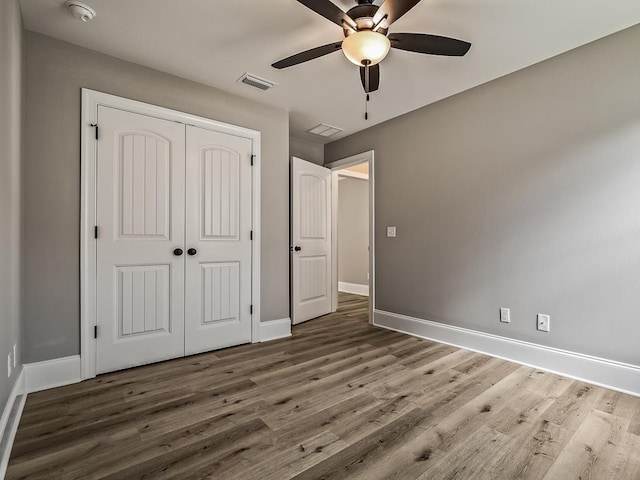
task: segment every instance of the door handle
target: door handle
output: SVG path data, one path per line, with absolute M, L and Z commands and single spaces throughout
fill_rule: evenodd
M 294 249 L 297 252 L 301 251 L 303 249 L 299 246 L 295 246 Z
M 177 248 L 173 250 L 173 254 L 176 256 L 180 256 L 184 253 L 182 249 L 181 248 Z
M 193 256 L 197 254 L 197 249 L 193 248 L 189 248 L 187 251 L 187 254 L 191 256 Z

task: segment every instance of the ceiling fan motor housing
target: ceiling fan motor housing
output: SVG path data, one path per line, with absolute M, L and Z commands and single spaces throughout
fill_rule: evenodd
M 374 26 L 373 18 L 379 8 L 378 6 L 371 3 L 361 3 L 346 12 L 349 17 L 355 21 L 358 31 L 365 30 L 371 30 Z M 356 32 L 349 28 L 344 28 L 344 33 L 345 37 L 351 35 Z M 381 27 L 376 30 L 381 34 L 386 35 L 389 29 Z

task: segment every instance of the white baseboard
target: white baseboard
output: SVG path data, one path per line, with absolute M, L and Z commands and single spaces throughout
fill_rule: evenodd
M 0 419 L 0 479 L 4 478 L 8 464 L 11 451 L 26 399 L 27 394 L 74 383 L 81 381 L 80 372 L 80 356 L 72 356 L 63 358 L 23 365 L 21 372 L 14 385 Z
M 34 363 L 24 364 L 24 388 L 25 392 L 30 393 L 71 384 L 76 383 L 81 381 L 81 363 L 80 356 L 76 355 L 57 359 Z
M 24 370 L 22 370 L 13 387 L 0 418 L 0 479 L 4 479 L 8 465 L 11 451 L 26 399 L 26 395 L 23 388 L 24 380 Z
M 264 322 L 260 322 L 260 341 L 263 342 L 291 336 L 291 322 L 290 318 L 283 318 Z
M 369 296 L 369 285 L 357 284 L 345 282 L 338 282 L 338 290 L 341 292 L 354 294 L 358 295 Z
M 512 339 L 398 314 L 375 310 L 373 325 L 455 346 L 500 358 L 554 373 L 635 396 L 640 396 L 640 366 L 628 364 Z

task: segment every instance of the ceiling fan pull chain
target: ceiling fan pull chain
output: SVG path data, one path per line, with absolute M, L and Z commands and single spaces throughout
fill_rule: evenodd
M 365 90 L 366 94 L 365 101 L 365 120 L 368 120 L 368 104 L 369 100 L 370 82 L 370 61 L 365 60 L 363 62 L 365 66 Z
M 365 120 L 368 120 L 368 109 L 369 95 L 367 92 L 365 99 L 365 114 L 364 116 Z

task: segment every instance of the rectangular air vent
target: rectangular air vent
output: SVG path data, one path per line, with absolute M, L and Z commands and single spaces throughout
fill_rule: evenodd
M 238 80 L 239 83 L 242 83 L 247 85 L 253 87 L 263 90 L 267 90 L 277 85 L 276 83 L 256 76 L 252 74 L 244 73 Z
M 318 135 L 324 137 L 330 137 L 334 135 L 343 131 L 342 129 L 325 124 L 320 124 L 306 131 L 311 134 Z

